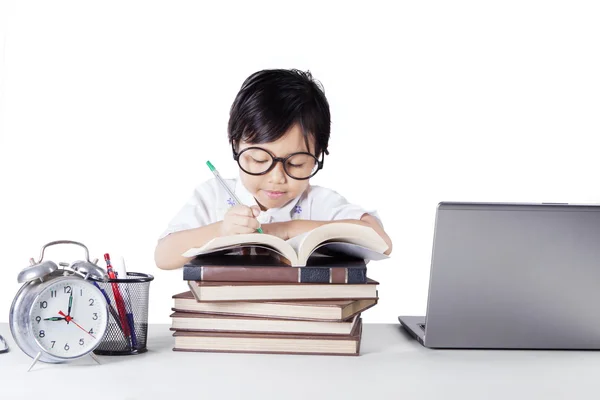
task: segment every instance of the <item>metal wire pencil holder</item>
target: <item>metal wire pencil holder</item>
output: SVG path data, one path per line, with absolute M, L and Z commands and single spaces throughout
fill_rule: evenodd
M 149 290 L 150 282 L 154 279 L 153 275 L 131 272 L 127 272 L 127 279 L 110 279 L 105 282 L 97 282 L 98 286 L 104 293 L 109 305 L 109 319 L 107 331 L 102 341 L 93 353 L 100 355 L 127 355 L 145 353 L 147 349 Z

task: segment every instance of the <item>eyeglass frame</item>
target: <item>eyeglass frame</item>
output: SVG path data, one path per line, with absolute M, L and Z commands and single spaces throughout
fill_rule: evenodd
M 285 157 L 275 157 L 272 153 L 265 149 L 257 146 L 251 146 L 244 149 L 238 153 L 236 152 L 233 141 L 231 144 L 232 148 L 233 156 L 234 159 L 237 163 L 241 170 L 250 175 L 257 176 L 265 175 L 270 172 L 275 166 L 277 162 L 281 162 L 284 170 L 285 174 L 291 178 L 297 180 L 306 180 L 316 175 L 317 172 L 323 168 L 324 162 L 324 158 L 326 151 L 321 152 L 321 161 L 314 154 L 307 152 L 298 152 L 290 154 Z M 273 161 L 268 169 L 263 172 L 259 173 L 252 173 L 245 170 L 241 165 L 239 160 L 239 156 L 244 152 L 251 149 L 256 149 L 264 151 L 268 153 L 271 157 Z M 286 168 L 286 161 L 290 158 L 300 154 L 304 154 L 312 156 L 317 162 L 317 168 L 310 176 L 303 178 L 298 178 L 291 176 L 288 172 Z

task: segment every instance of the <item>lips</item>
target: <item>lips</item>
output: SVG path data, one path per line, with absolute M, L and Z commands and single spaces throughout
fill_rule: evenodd
M 284 195 L 286 193 L 284 192 L 278 191 L 264 190 L 265 195 L 271 199 L 277 199 Z

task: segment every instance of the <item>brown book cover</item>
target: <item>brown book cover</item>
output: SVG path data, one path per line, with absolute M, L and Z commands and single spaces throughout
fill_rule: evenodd
M 197 301 L 238 301 L 243 300 L 247 301 L 262 300 L 304 300 L 349 299 L 361 299 L 378 297 L 377 292 L 377 282 L 369 278 L 365 284 L 327 284 L 256 282 L 218 282 L 188 281 L 188 285 Z
M 247 302 L 243 301 L 233 302 L 198 302 L 190 291 L 173 295 L 174 303 L 173 311 L 192 313 L 204 313 L 261 317 L 266 318 L 332 321 L 341 321 L 352 317 L 372 307 L 377 304 L 378 298 L 372 298 L 368 299 L 322 300 L 278 301 L 257 301 Z
M 275 334 L 198 332 L 175 331 L 173 335 L 175 339 L 174 351 L 217 352 L 249 353 L 284 354 L 329 355 L 352 355 L 356 356 L 360 354 L 360 345 L 362 333 L 362 319 L 359 319 L 350 335 L 287 335 Z
M 307 266 L 293 267 L 288 265 L 271 256 L 261 255 L 223 255 L 217 256 L 205 255 L 192 260 L 183 266 L 183 280 L 190 281 L 255 282 L 324 283 L 347 283 L 354 284 L 367 283 L 367 270 L 365 260 L 352 257 L 311 257 Z
M 200 313 L 187 313 L 175 312 L 170 315 L 172 322 L 171 330 L 180 331 L 203 331 L 226 332 L 269 333 L 294 334 L 331 335 L 349 335 L 360 318 L 360 314 L 355 315 L 354 317 L 346 321 L 321 321 L 289 320 L 242 316 L 223 315 Z

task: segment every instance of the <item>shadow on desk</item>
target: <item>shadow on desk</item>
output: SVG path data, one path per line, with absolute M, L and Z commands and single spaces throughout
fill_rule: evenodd
M 360 357 L 368 357 L 372 355 L 384 353 L 402 353 L 418 351 L 422 349 L 422 346 L 410 336 L 400 324 L 365 324 L 363 328 L 360 353 Z M 113 356 L 101 356 L 101 362 L 108 364 L 118 363 L 135 359 L 142 359 L 148 357 L 153 357 L 158 353 L 172 352 L 172 356 L 176 356 L 186 357 L 187 352 L 173 352 L 174 342 L 173 332 L 169 330 L 170 326 L 166 325 L 156 325 L 149 328 L 154 331 L 149 333 L 149 339 L 147 344 L 148 350 L 146 353 L 135 355 Z
M 172 350 L 174 343 L 174 338 L 172 337 L 172 333 L 169 329 L 170 326 L 164 325 L 151 325 L 148 332 L 147 351 L 141 354 L 123 355 L 98 355 L 102 364 L 116 364 L 124 361 L 126 362 L 135 359 L 143 359 L 149 357 L 154 357 L 155 354 L 162 353 Z
M 360 356 L 367 356 L 371 354 L 414 351 L 422 349 L 422 346 L 408 334 L 404 328 L 399 324 L 365 324 L 364 327 L 361 346 Z

